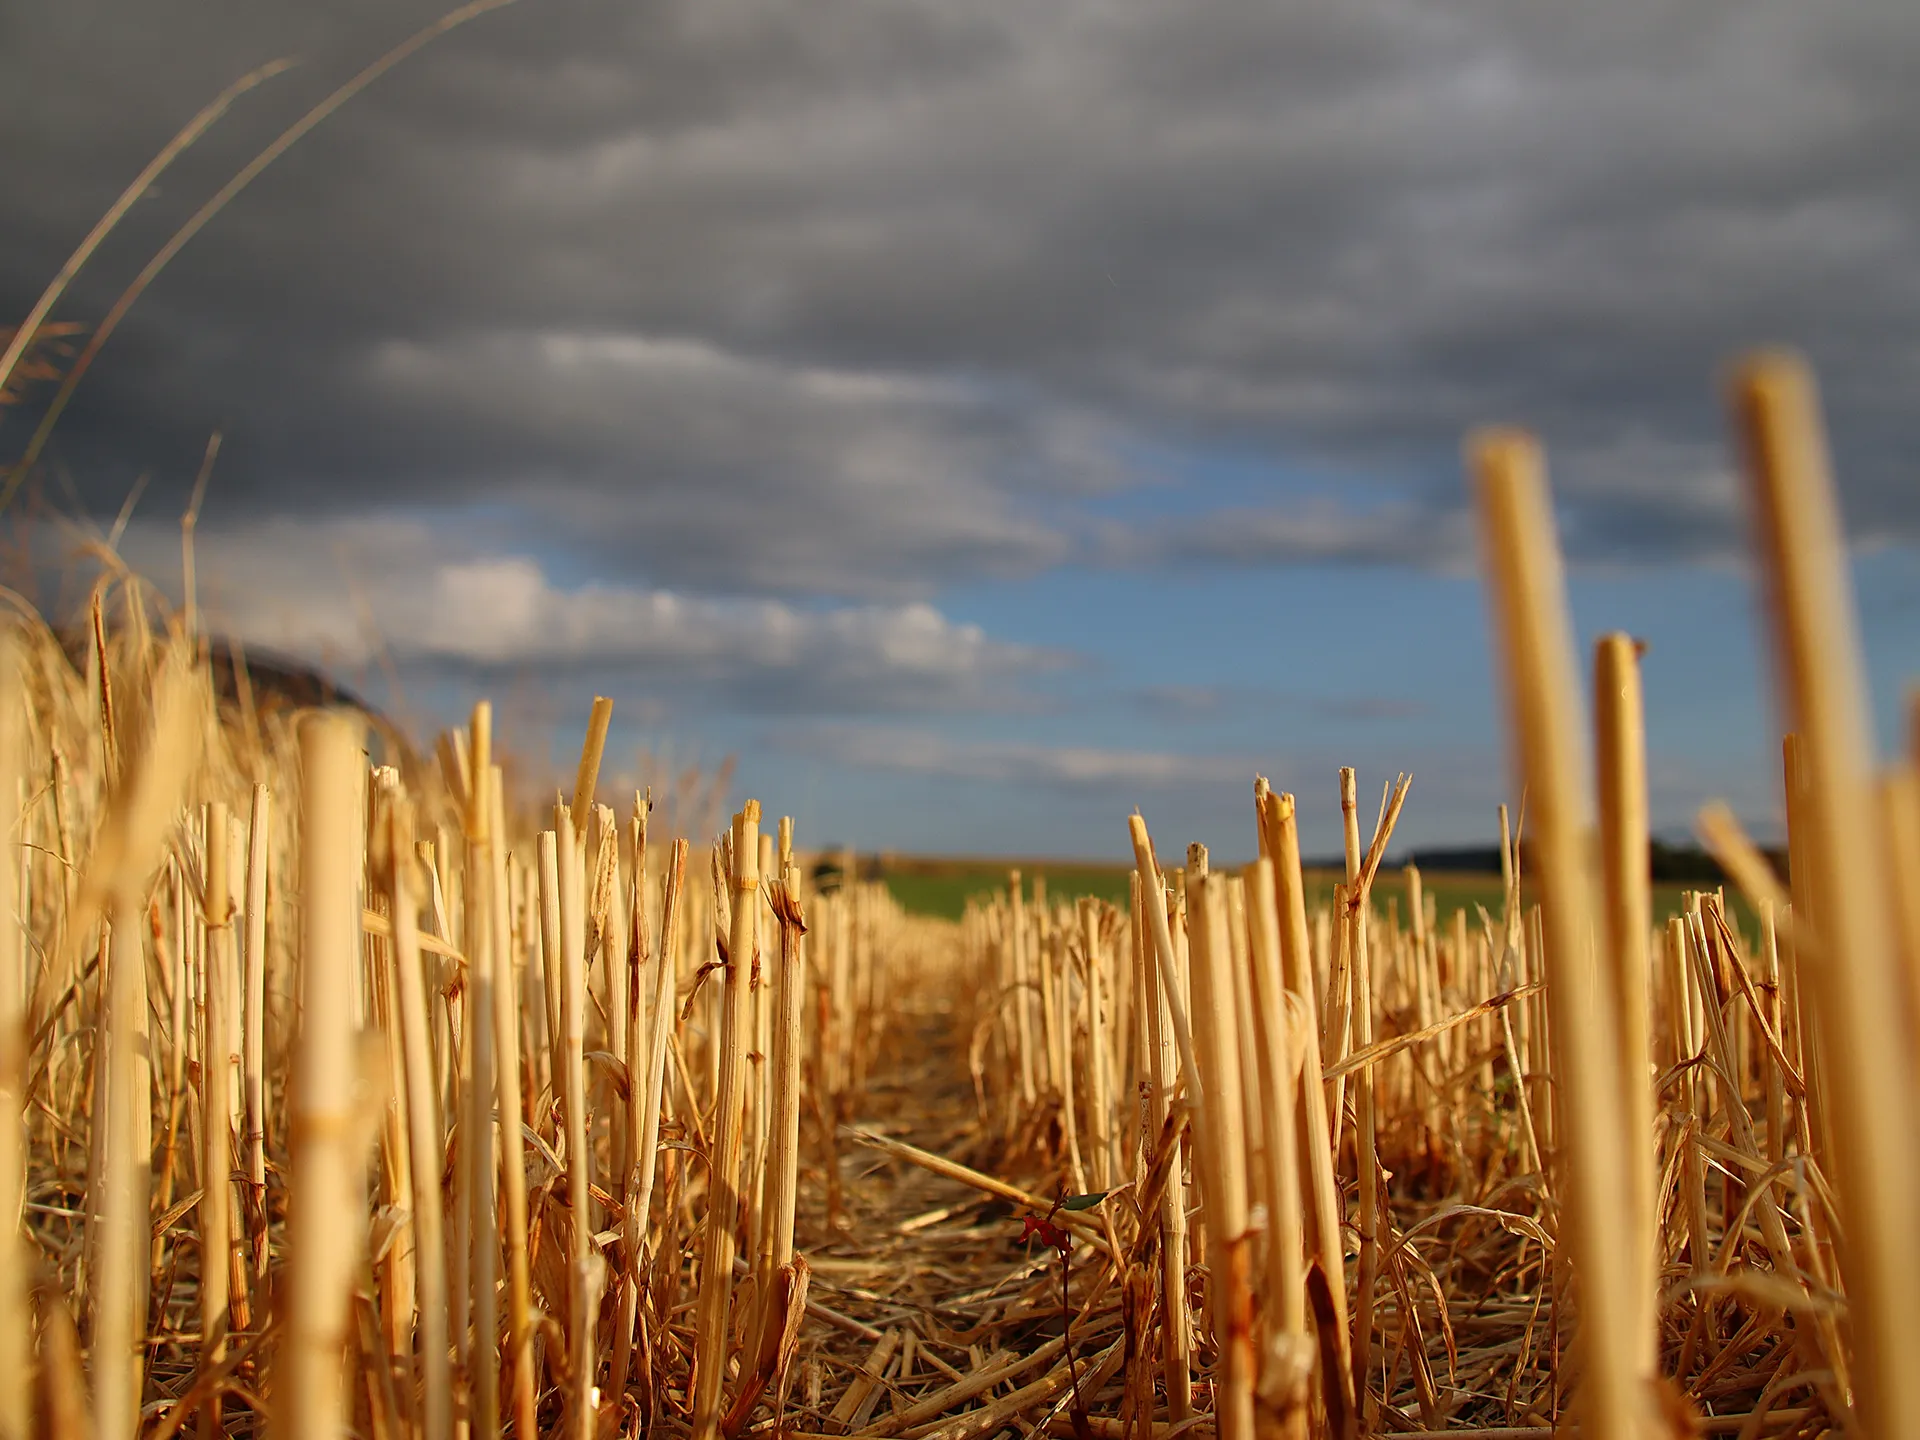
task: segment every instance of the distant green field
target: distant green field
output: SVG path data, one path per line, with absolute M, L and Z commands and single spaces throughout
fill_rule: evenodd
M 883 877 L 896 899 L 911 912 L 957 919 L 963 914 L 968 898 L 1007 891 L 1010 865 L 984 861 L 914 861 L 912 869 L 887 868 Z M 1041 877 L 1051 899 L 1074 899 L 1085 894 L 1121 906 L 1128 902 L 1130 870 L 1116 868 L 1068 867 L 1023 868 L 1023 893 L 1030 899 L 1034 894 L 1034 878 Z
M 897 900 L 912 913 L 959 919 L 969 898 L 1007 891 L 1009 870 L 1022 870 L 1022 891 L 1031 900 L 1036 878 L 1043 880 L 1048 897 L 1056 901 L 1087 895 L 1118 905 L 1127 903 L 1129 870 L 1118 866 L 978 859 L 896 858 L 884 867 L 881 875 Z M 1468 872 L 1422 873 L 1423 885 L 1443 918 L 1464 907 L 1471 923 L 1477 923 L 1476 906 L 1484 906 L 1492 916 L 1500 913 L 1501 887 L 1498 875 Z M 1407 887 L 1402 871 L 1385 870 L 1374 885 L 1375 908 L 1382 913 L 1396 907 L 1404 922 L 1407 912 Z M 1685 887 L 1675 883 L 1654 886 L 1653 903 L 1656 920 L 1679 912 Z M 1310 908 L 1328 902 L 1339 876 L 1328 870 L 1308 870 L 1307 879 Z M 1730 895 L 1731 909 L 1744 935 L 1755 934 L 1753 914 L 1741 896 Z

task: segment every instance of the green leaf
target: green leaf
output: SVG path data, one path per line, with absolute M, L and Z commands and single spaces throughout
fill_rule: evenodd
M 1089 1210 L 1101 1203 L 1112 1192 L 1100 1192 L 1071 1196 L 1062 1201 L 1060 1208 L 1072 1212 Z

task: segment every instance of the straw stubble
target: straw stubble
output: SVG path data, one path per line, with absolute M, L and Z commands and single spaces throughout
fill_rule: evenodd
M 1634 1332 L 1637 1287 L 1618 1257 L 1633 1253 L 1637 1232 L 1629 1191 L 1617 1022 L 1611 993 L 1598 979 L 1588 870 L 1589 818 L 1578 690 L 1559 554 L 1540 452 L 1531 438 L 1514 431 L 1486 431 L 1469 442 L 1515 751 L 1528 802 L 1544 915 L 1548 1001 L 1555 1041 L 1554 1070 L 1564 1112 L 1566 1182 L 1555 1189 L 1565 1206 L 1564 1242 L 1580 1286 L 1581 1318 L 1575 1337 L 1582 1377 L 1577 1402 L 1591 1440 L 1637 1440 L 1648 1432 L 1648 1396 L 1643 1384 L 1645 1340 Z
M 1920 1332 L 1920 1240 L 1912 1223 L 1913 1200 L 1920 1191 L 1920 1113 L 1909 1103 L 1910 1049 L 1900 1032 L 1904 1008 L 1888 928 L 1881 854 L 1873 836 L 1867 766 L 1873 753 L 1843 542 L 1812 378 L 1797 356 L 1767 352 L 1748 359 L 1733 376 L 1732 407 L 1744 450 L 1776 645 L 1779 689 L 1788 726 L 1801 737 L 1805 784 L 1800 816 L 1806 843 L 1793 858 L 1797 912 L 1803 860 L 1824 962 L 1802 966 L 1819 1044 L 1819 1071 L 1833 1091 L 1827 1114 L 1842 1223 L 1849 1239 L 1841 1254 L 1858 1352 L 1859 1407 L 1862 1432 L 1889 1440 L 1920 1436 L 1920 1409 L 1905 1399 L 1904 1359 Z
M 731 916 L 726 963 L 721 976 L 720 1070 L 715 1093 L 715 1125 L 696 1317 L 692 1407 L 693 1440 L 713 1440 L 719 1431 L 729 1332 L 729 1302 L 732 1292 L 736 1231 L 741 1211 L 739 1170 L 743 1143 L 749 976 L 757 961 L 759 894 L 759 803 L 750 799 L 734 820 L 732 834 Z
M 301 723 L 302 794 L 300 995 L 301 1013 L 292 1114 L 286 1338 L 276 1369 L 276 1431 L 292 1440 L 338 1440 L 344 1429 L 343 1363 L 348 1337 L 350 1297 L 365 1214 L 352 1108 L 353 1063 L 352 988 L 359 961 L 358 882 L 350 864 L 359 825 L 359 775 L 364 766 L 360 723 L 345 714 L 319 712 Z

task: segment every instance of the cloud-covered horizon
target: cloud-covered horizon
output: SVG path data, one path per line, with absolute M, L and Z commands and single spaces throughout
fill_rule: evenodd
M 975 784 L 1018 787 L 1020 744 L 1119 755 L 1263 752 L 1272 737 L 1350 746 L 1382 770 L 1429 735 L 1478 737 L 1491 727 L 1478 610 L 1454 599 L 1478 567 L 1459 444 L 1476 423 L 1523 423 L 1546 441 L 1573 573 L 1669 599 L 1640 618 L 1667 652 L 1725 656 L 1739 752 L 1768 764 L 1762 688 L 1739 620 L 1746 528 L 1717 386 L 1733 353 L 1776 339 L 1804 347 L 1820 371 L 1850 535 L 1885 562 L 1864 600 L 1877 685 L 1917 668 L 1909 594 L 1920 558 L 1920 176 L 1907 161 L 1920 137 L 1920 14 L 1893 0 L 1624 0 L 1610 6 L 1207 1 L 1175 11 L 1107 0 L 938 6 L 927 0 L 675 0 L 617 11 L 583 0 L 524 0 L 441 38 L 309 134 L 182 252 L 111 343 L 58 431 L 42 486 L 107 524 L 138 476 L 150 477 L 127 542 L 162 569 L 209 433 L 225 437 L 202 521 L 207 580 L 263 642 L 366 659 L 371 634 L 407 667 L 477 683 L 541 664 L 585 685 L 672 690 L 679 722 L 745 746 L 769 704 L 858 724 L 903 714 L 954 718 L 956 752 L 1001 757 Z M 441 9 L 438 3 L 77 0 L 8 15 L 0 59 L 0 189 L 11 202 L 0 310 L 18 316 L 121 185 L 197 106 L 246 69 L 283 54 L 302 62 L 246 97 L 135 209 L 58 314 L 92 319 L 171 228 L 306 105 Z M 1451 678 L 1346 660 L 1333 647 L 1388 655 L 1403 617 L 1448 617 L 1470 662 Z M 1690 700 L 1672 705 L 1678 772 L 1710 744 Z M 24 444 L 32 406 L 0 414 L 0 458 Z M 1175 642 L 1162 617 L 1192 605 L 1196 624 Z
M 991 638 L 977 625 L 955 623 L 926 601 L 798 606 L 762 596 L 721 597 L 606 583 L 558 585 L 538 558 L 522 553 L 465 549 L 416 518 L 388 517 L 364 521 L 276 522 L 199 530 L 194 537 L 197 601 L 205 624 L 252 647 L 350 672 L 389 662 L 483 685 L 534 674 L 554 683 L 591 684 L 612 670 L 628 673 L 633 694 L 670 686 L 700 692 L 707 700 L 828 715 L 1014 709 L 1012 686 L 1021 676 L 1068 666 L 1070 655 Z M 180 537 L 162 525 L 131 525 L 118 550 L 133 571 L 176 598 L 180 593 Z

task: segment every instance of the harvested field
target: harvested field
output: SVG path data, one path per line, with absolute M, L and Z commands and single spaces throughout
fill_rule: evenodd
M 0 966 L 1 1206 L 25 1220 L 0 1247 L 0 1435 L 715 1435 L 1339 1437 L 1433 1431 L 1476 1436 L 1909 1434 L 1899 1360 L 1920 1330 L 1912 1224 L 1920 792 L 1911 757 L 1873 783 L 1810 384 L 1794 361 L 1762 356 L 1738 380 L 1785 692 L 1792 876 L 1776 878 L 1722 810 L 1701 829 L 1750 905 L 1649 891 L 1636 656 L 1624 636 L 1600 642 L 1592 721 L 1580 714 L 1544 482 L 1523 436 L 1481 436 L 1472 448 L 1532 847 L 1471 910 L 1417 874 L 1381 868 L 1411 782 L 1372 797 L 1342 771 L 1346 868 L 1319 887 L 1301 872 L 1295 796 L 1249 776 L 1258 862 L 1226 872 L 1194 844 L 1177 865 L 1137 816 L 1110 896 L 1001 884 L 953 920 L 913 914 L 854 866 L 816 887 L 803 831 L 747 802 L 719 837 L 658 834 L 645 795 L 596 802 L 610 705 L 598 703 L 568 795 L 536 814 L 506 804 L 487 705 L 424 758 L 374 765 L 354 711 L 226 707 L 190 616 L 164 616 L 130 578 L 101 584 L 80 655 L 26 613 L 0 639 L 0 796 L 9 843 L 0 913 L 19 917 Z

